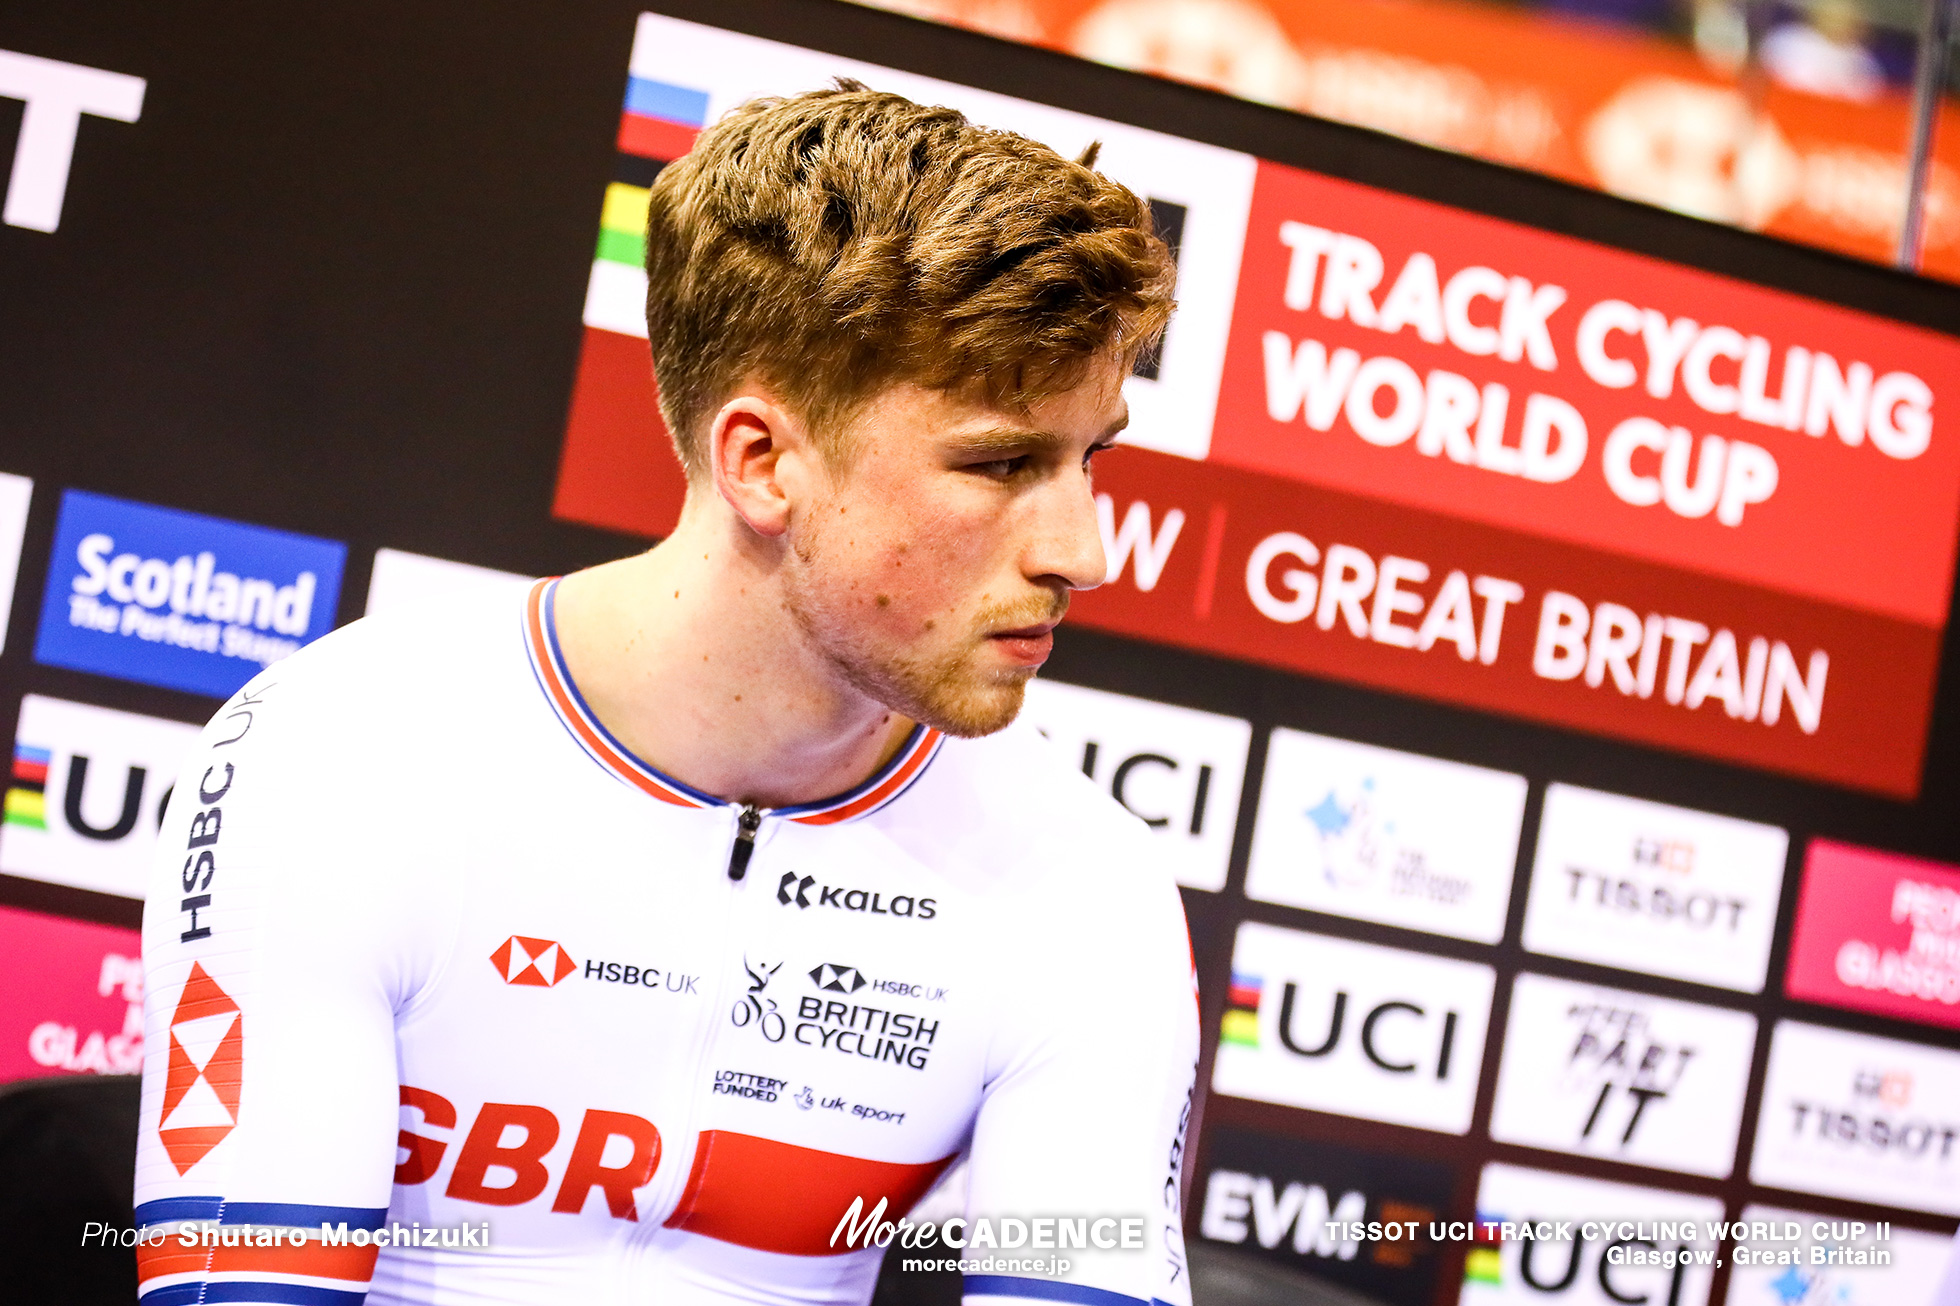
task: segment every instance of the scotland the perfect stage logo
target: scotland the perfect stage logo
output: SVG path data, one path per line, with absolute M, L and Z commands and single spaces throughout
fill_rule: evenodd
M 71 490 L 64 493 L 43 603 L 35 655 L 39 662 L 217 697 L 228 696 L 261 670 L 332 628 L 347 548 L 338 542 Z

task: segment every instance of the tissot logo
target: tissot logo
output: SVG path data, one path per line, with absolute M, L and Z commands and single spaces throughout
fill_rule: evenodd
M 867 980 L 857 968 L 826 963 L 812 969 L 809 973 L 812 982 L 820 989 L 841 993 L 853 993 L 866 986 Z
M 1960 1054 L 1953 1050 L 1785 1021 L 1775 1029 L 1749 1177 L 1757 1184 L 1960 1216 Z
M 576 963 L 556 941 L 512 935 L 491 954 L 490 959 L 507 984 L 550 988 L 563 980 L 576 969 Z
M 1456 1133 L 1468 1131 L 1495 975 L 1487 966 L 1302 933 L 1249 922 L 1240 925 L 1233 957 L 1232 1008 L 1221 1031 L 1213 1087 L 1233 1095 Z
M 884 916 L 905 917 L 921 920 L 935 919 L 937 912 L 936 899 L 903 895 L 887 895 L 882 892 L 822 884 L 812 876 L 786 872 L 778 879 L 777 902 L 805 909 L 817 906 Z
M 1753 992 L 1762 988 L 1789 842 L 1780 828 L 1553 783 L 1546 794 L 1523 937 L 1528 950 Z

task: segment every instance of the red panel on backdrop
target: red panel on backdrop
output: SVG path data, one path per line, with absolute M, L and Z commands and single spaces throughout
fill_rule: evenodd
M 143 1047 L 142 1006 L 143 986 L 139 932 L 0 907 L 0 954 L 33 961 L 12 968 L 0 1000 L 0 1082 L 59 1073 L 135 1073 L 141 1070 Z
M 1785 988 L 1794 998 L 1933 1025 L 1960 1029 L 1960 868 L 1817 839 L 1808 848 Z
M 646 340 L 588 327 L 584 333 L 552 515 L 628 533 L 652 536 L 664 536 L 678 519 L 686 483 L 659 412 Z
M 1916 793 L 1940 642 L 1937 630 L 1576 546 L 1552 547 L 1533 537 L 1368 498 L 1131 449 L 1097 463 L 1115 581 L 1078 597 L 1069 619 L 1098 628 L 1842 784 L 1905 796 Z
M 1468 517 L 1934 626 L 1944 624 L 1960 513 L 1960 440 L 1938 437 L 1935 391 L 1960 373 L 1960 345 L 1948 338 L 1791 295 L 1333 179 L 1260 165 L 1210 459 Z

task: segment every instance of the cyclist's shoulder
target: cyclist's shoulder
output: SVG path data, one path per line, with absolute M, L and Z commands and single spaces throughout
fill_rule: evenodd
M 1030 725 L 1019 723 L 983 739 L 949 740 L 933 770 L 945 767 L 925 805 L 952 857 L 983 864 L 989 892 L 1004 899 L 1045 904 L 1070 910 L 1093 910 L 1103 922 L 1174 920 L 1181 932 L 1182 910 L 1161 841 L 1144 823 L 1071 765 L 1069 759 Z
M 382 740 L 455 732 L 495 712 L 500 701 L 533 690 L 523 651 L 520 602 L 514 596 L 494 596 L 363 617 L 331 632 L 260 672 L 220 708 L 205 731 L 209 740 L 229 737 L 249 718 L 262 749 L 286 743 L 313 752 L 338 742 L 369 749 Z

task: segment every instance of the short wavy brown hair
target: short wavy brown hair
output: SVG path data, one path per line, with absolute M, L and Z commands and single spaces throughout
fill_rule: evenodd
M 650 193 L 647 250 L 649 338 L 664 416 L 691 480 L 707 472 L 703 446 L 707 422 L 744 378 L 759 377 L 810 424 L 821 445 L 853 406 L 895 382 L 969 392 L 1001 407 L 1023 407 L 1073 388 L 1098 356 L 1113 352 L 1126 362 L 1158 340 L 1171 313 L 1174 268 L 1145 201 L 1093 169 L 1095 147 L 1073 162 L 1027 137 L 973 125 L 962 114 L 841 80 L 831 89 L 746 102 L 701 134 L 689 154 L 660 171 Z

